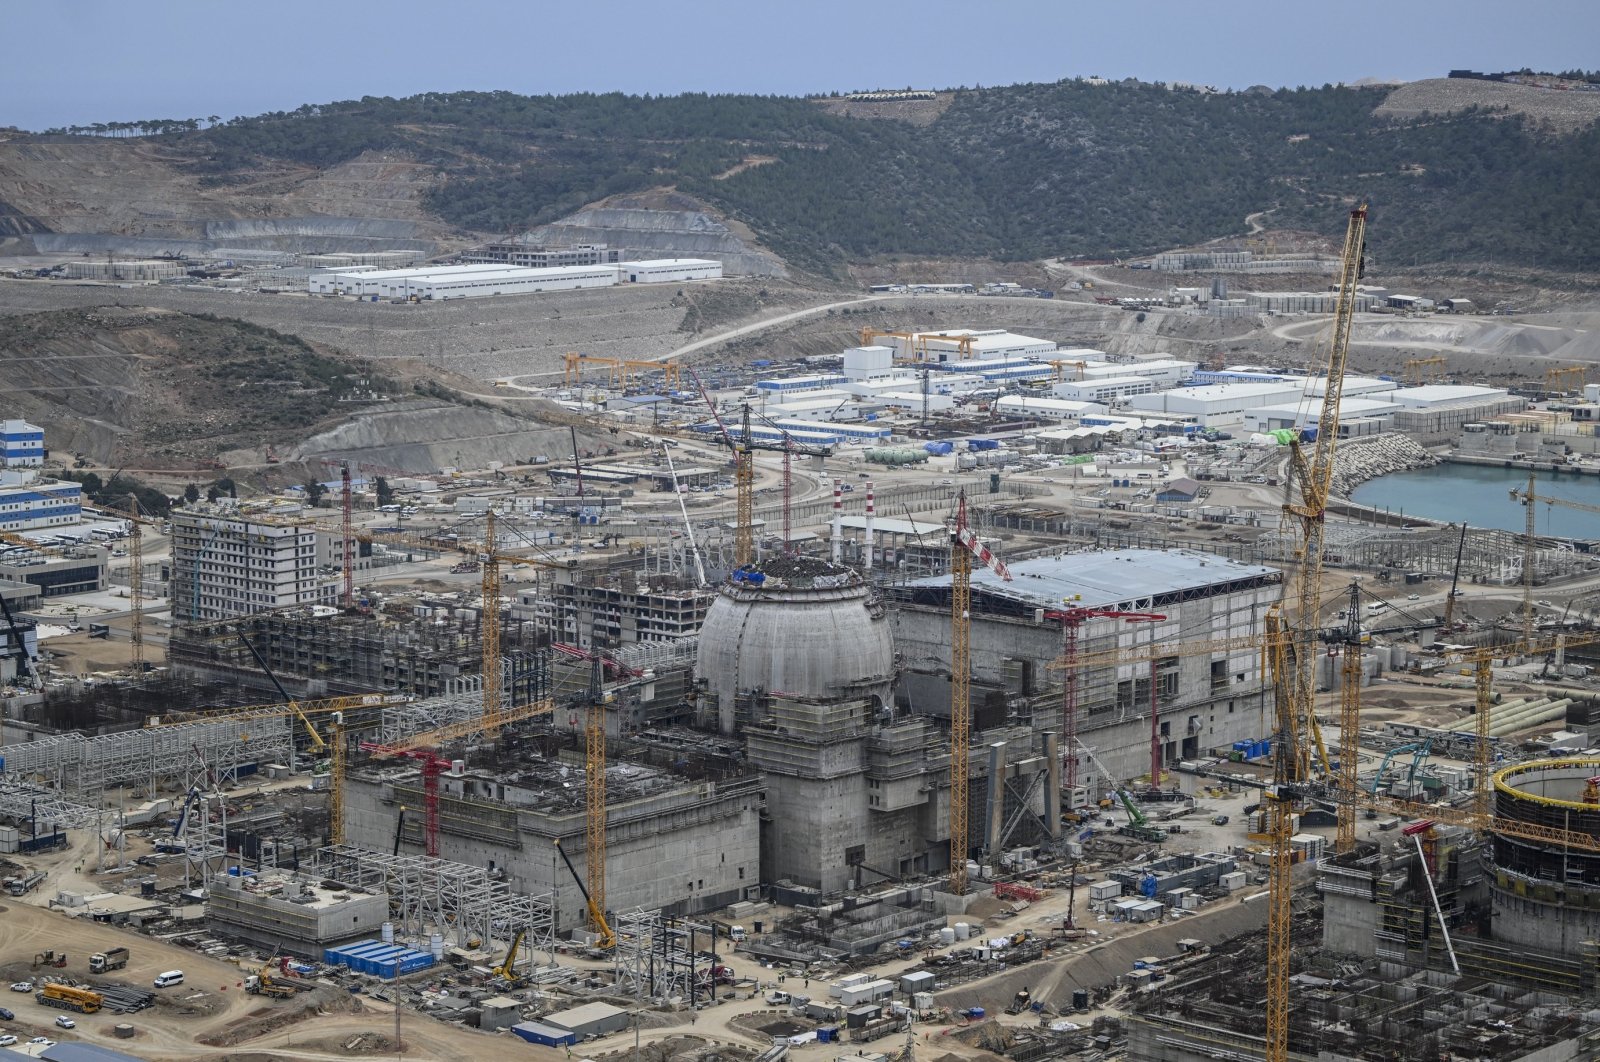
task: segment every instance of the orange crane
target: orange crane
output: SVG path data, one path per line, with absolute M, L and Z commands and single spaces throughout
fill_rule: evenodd
M 1552 496 L 1537 496 L 1535 492 L 1536 483 L 1534 474 L 1530 470 L 1527 490 L 1510 489 L 1510 497 L 1524 505 L 1526 513 L 1523 566 L 1523 641 L 1531 646 L 1534 629 L 1533 600 L 1532 596 L 1536 527 L 1536 515 L 1535 502 L 1542 502 L 1549 506 L 1559 506 L 1587 512 L 1600 512 L 1600 506 Z
M 1310 776 L 1310 757 L 1304 739 L 1315 725 L 1315 673 L 1326 510 L 1330 492 L 1357 283 L 1363 275 L 1367 205 L 1363 202 L 1350 212 L 1341 263 L 1325 379 L 1325 389 L 1309 461 L 1298 439 L 1290 445 L 1290 463 L 1298 498 L 1284 505 L 1285 516 L 1299 526 L 1300 551 L 1290 623 L 1280 629 L 1280 615 L 1276 610 L 1268 616 L 1270 662 L 1278 692 L 1274 785 L 1264 794 L 1272 843 L 1267 949 L 1266 1062 L 1287 1062 L 1289 1048 L 1290 924 L 1292 912 L 1292 842 L 1293 806 Z M 1343 736 L 1345 745 L 1354 745 L 1354 735 Z M 1353 802 L 1344 811 L 1353 818 Z
M 965 493 L 963 489 L 958 495 L 956 512 L 951 534 L 952 611 L 951 668 L 952 675 L 949 827 L 950 861 L 950 890 L 960 896 L 966 892 L 969 848 L 970 665 L 970 609 L 972 561 L 977 558 L 1004 580 L 1011 581 L 1012 575 L 1005 565 L 984 546 L 968 524 Z

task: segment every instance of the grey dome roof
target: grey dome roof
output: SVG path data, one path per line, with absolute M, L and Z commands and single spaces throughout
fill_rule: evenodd
M 779 557 L 735 574 L 721 586 L 700 632 L 695 673 L 715 700 L 720 729 L 727 734 L 735 731 L 737 698 L 755 691 L 808 698 L 837 699 L 874 696 L 889 703 L 893 674 L 893 648 L 890 624 L 859 575 L 853 570 L 815 559 Z

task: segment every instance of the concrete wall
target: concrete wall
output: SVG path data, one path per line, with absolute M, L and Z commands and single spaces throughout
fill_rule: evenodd
M 664 793 L 635 800 L 614 799 L 608 812 L 607 906 L 612 912 L 640 907 L 678 914 L 703 913 L 755 895 L 759 880 L 759 786 L 751 780 L 724 784 L 687 783 Z M 478 866 L 504 868 L 514 891 L 555 894 L 557 929 L 564 932 L 584 925 L 586 918 L 584 899 L 562 862 L 554 842 L 558 836 L 581 876 L 586 873 L 582 809 L 548 814 L 487 800 L 469 799 L 463 803 L 482 807 L 485 821 L 515 819 L 515 826 L 494 839 L 489 828 L 465 827 L 442 814 L 439 842 L 441 858 Z M 384 852 L 392 849 L 398 802 L 411 808 L 401 846 L 402 854 L 422 854 L 420 780 L 409 771 L 391 781 L 351 773 L 344 793 L 346 842 Z
M 1257 654 L 1247 652 L 1225 656 L 1186 656 L 1177 660 L 1176 695 L 1160 703 L 1164 762 L 1169 765 L 1234 741 L 1268 736 L 1273 724 L 1271 691 L 1263 692 Z M 1014 694 L 1027 695 L 1015 682 L 1018 661 L 1031 663 L 1035 728 L 1063 731 L 1060 710 L 1061 672 L 1047 668 L 1062 653 L 1059 624 L 975 615 L 970 633 L 973 680 L 1009 686 Z M 1080 679 L 1077 732 L 1120 781 L 1149 774 L 1150 734 L 1148 694 L 1118 708 L 1117 684 L 1146 680 L 1149 670 L 1147 663 L 1085 672 Z M 1157 627 L 1156 636 L 1161 643 L 1247 634 L 1256 618 L 1265 614 L 1265 598 L 1276 593 L 1276 586 L 1257 591 L 1188 601 L 1166 611 L 1175 618 Z M 944 610 L 903 605 L 893 613 L 895 646 L 911 666 L 948 667 L 949 616 Z M 1111 647 L 1099 633 L 1107 628 L 1086 624 L 1080 644 L 1082 652 Z M 1078 771 L 1080 779 L 1101 773 L 1081 754 Z M 1227 665 L 1214 681 L 1211 666 L 1214 659 Z M 1264 599 L 1251 608 L 1254 595 Z

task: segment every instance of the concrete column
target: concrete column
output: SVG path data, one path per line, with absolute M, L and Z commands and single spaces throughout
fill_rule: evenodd
M 985 847 L 991 865 L 998 866 L 1001 854 L 1000 847 L 1005 821 L 1005 779 L 1007 767 L 1005 741 L 993 742 L 989 747 L 988 786 L 988 797 L 986 810 Z
M 1047 763 L 1047 773 L 1044 806 L 1044 813 L 1051 838 L 1059 838 L 1061 831 L 1061 807 L 1062 763 L 1059 747 L 1058 735 L 1052 731 L 1044 731 L 1043 736 L 1044 753 Z

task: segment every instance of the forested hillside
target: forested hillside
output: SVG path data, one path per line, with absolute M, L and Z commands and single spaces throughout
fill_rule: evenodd
M 1209 95 L 1145 84 L 1065 82 L 958 91 L 940 117 L 925 125 L 840 117 L 806 100 L 740 96 L 630 97 L 616 94 L 534 98 L 505 93 L 453 93 L 335 103 L 161 133 L 213 188 L 251 181 L 254 167 L 269 160 L 329 168 L 367 151 L 404 151 L 444 176 L 428 193 L 424 204 L 448 223 L 480 232 L 512 232 L 550 221 L 607 195 L 669 185 L 718 205 L 799 267 L 831 273 L 844 263 L 893 254 L 1029 258 L 1140 253 L 1243 231 L 1246 214 L 1275 209 L 1269 224 L 1338 233 L 1349 196 L 1368 196 L 1374 205 L 1373 252 L 1394 260 L 1519 262 L 1561 269 L 1593 270 L 1600 245 L 1600 126 L 1562 133 L 1498 111 L 1398 119 L 1373 116 L 1386 90 L 1340 87 Z M 739 168 L 754 155 L 773 162 Z

